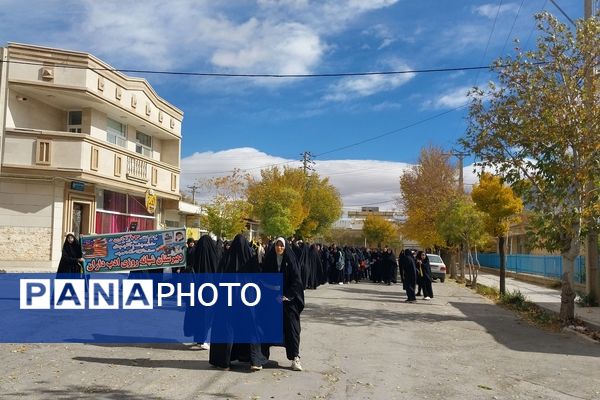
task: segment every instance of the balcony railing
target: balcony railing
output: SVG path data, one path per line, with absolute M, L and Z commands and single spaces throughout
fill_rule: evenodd
M 148 181 L 148 163 L 141 159 L 129 156 L 127 159 L 127 178 L 130 179 L 146 182 Z

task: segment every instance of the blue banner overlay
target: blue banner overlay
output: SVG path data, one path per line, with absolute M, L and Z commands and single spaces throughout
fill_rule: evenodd
M 81 240 L 83 255 L 85 261 L 84 272 L 88 273 L 99 272 L 110 272 L 153 269 L 169 267 L 178 267 L 185 266 L 185 228 L 154 231 L 138 231 L 114 234 L 82 235 Z
M 31 274 L 0 274 L 0 342 L 5 343 L 175 343 L 198 342 L 221 343 L 283 343 L 282 278 L 282 274 L 201 274 L 103 273 L 81 275 Z

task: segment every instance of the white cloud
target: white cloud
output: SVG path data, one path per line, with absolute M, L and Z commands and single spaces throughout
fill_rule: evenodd
M 433 100 L 426 101 L 423 105 L 424 108 L 455 108 L 464 105 L 468 104 L 469 100 L 468 93 L 471 87 L 463 86 L 462 87 L 456 88 L 439 95 L 438 97 Z
M 319 64 L 327 48 L 323 37 L 345 29 L 347 24 L 367 12 L 394 4 L 398 0 L 344 1 L 313 2 L 306 0 L 284 1 L 260 0 L 253 4 L 242 7 L 224 2 L 216 2 L 205 0 L 182 0 L 166 3 L 156 0 L 140 2 L 128 0 L 115 0 L 97 1 L 87 0 L 72 5 L 78 17 L 70 20 L 60 38 L 59 43 L 45 43 L 90 52 L 102 58 L 109 60 L 118 67 L 141 67 L 146 68 L 206 71 L 208 65 L 216 70 L 237 73 L 305 74 L 313 72 Z
M 397 40 L 391 32 L 388 27 L 382 24 L 377 24 L 368 29 L 363 32 L 363 34 L 373 36 L 382 42 L 379 44 L 378 49 L 379 50 L 389 46 Z
M 500 6 L 496 4 L 487 4 L 479 6 L 474 8 L 475 13 L 490 19 L 495 19 L 496 15 L 500 15 L 504 13 L 516 13 L 520 7 L 515 3 L 507 3 Z
M 311 72 L 314 67 L 320 60 L 324 50 L 324 46 L 319 37 L 306 26 L 296 23 L 290 23 L 272 24 L 268 22 L 261 22 L 253 18 L 240 26 L 228 28 L 228 38 L 221 41 L 219 47 L 214 52 L 211 58 L 212 65 L 241 72 L 251 73 L 270 72 L 278 74 L 306 74 Z
M 370 96 L 380 92 L 393 90 L 413 79 L 417 75 L 414 73 L 402 73 L 404 74 L 382 75 L 372 75 L 358 76 L 343 78 L 337 83 L 331 86 L 328 93 L 324 97 L 324 101 L 345 101 L 357 98 Z M 407 63 L 397 60 L 381 63 L 389 70 L 400 71 L 411 70 Z
M 392 200 L 399 195 L 399 178 L 403 171 L 411 165 L 403 163 L 369 160 L 317 160 L 315 168 L 321 177 L 329 177 L 330 181 L 340 192 L 345 206 L 354 206 L 354 208 L 375 203 L 382 209 L 393 209 L 396 205 Z M 182 189 L 192 184 L 198 179 L 208 179 L 213 176 L 222 176 L 229 175 L 234 168 L 245 170 L 256 178 L 260 177 L 260 169 L 274 165 L 300 167 L 300 161 L 270 155 L 253 148 L 238 148 L 223 151 L 195 153 L 181 160 L 182 176 L 181 183 Z M 196 192 L 196 199 L 201 201 L 206 199 L 202 197 L 202 192 Z

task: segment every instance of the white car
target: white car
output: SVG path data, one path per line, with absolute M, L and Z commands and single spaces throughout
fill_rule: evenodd
M 439 279 L 443 283 L 445 279 L 447 269 L 445 263 L 439 255 L 433 254 L 426 254 L 429 260 L 433 279 Z

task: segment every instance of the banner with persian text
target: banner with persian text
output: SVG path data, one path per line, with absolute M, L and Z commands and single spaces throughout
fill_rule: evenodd
M 186 262 L 185 239 L 185 227 L 165 230 L 149 231 L 138 231 L 113 234 L 81 235 L 81 242 L 84 261 L 84 272 L 88 273 L 145 270 L 172 267 L 184 267 Z

